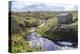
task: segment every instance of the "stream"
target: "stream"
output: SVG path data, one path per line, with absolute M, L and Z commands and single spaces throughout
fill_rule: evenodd
M 44 38 L 37 34 L 36 32 L 32 32 L 26 37 L 29 42 L 29 43 L 32 48 L 40 48 L 42 51 L 46 51 L 47 50 L 47 51 L 51 51 L 51 50 L 64 50 L 64 49 L 73 49 L 74 47 L 72 47 L 73 43 L 70 42 L 66 42 L 66 41 L 56 41 L 57 43 L 54 42 L 54 41 L 52 41 L 46 38 Z M 58 43 L 58 44 L 57 44 Z

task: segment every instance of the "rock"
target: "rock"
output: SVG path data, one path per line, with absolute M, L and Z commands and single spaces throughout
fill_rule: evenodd
M 68 46 L 68 45 L 72 45 L 72 43 L 66 42 L 59 42 L 57 43 L 61 44 L 65 46 L 61 46 L 50 40 L 49 39 L 38 36 L 39 35 L 35 32 L 31 33 L 27 38 L 29 39 L 29 43 L 32 48 L 40 48 L 40 50 L 44 51 L 49 50 L 47 51 L 55 50 L 68 49 L 73 48 Z
M 68 46 L 72 46 L 73 44 L 74 43 L 67 42 L 61 41 L 63 42 L 58 41 L 59 44 L 61 45 Z

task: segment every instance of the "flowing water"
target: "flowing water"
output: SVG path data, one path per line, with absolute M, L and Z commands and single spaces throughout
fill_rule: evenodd
M 48 51 L 51 51 L 51 50 L 61 50 L 62 49 L 63 50 L 63 49 L 73 49 L 74 47 L 71 47 L 74 44 L 70 42 L 65 42 L 65 41 L 57 41 L 57 43 L 55 43 L 54 41 L 52 41 L 46 38 L 41 37 L 40 35 L 37 34 L 36 32 L 32 32 L 32 33 L 31 32 L 29 36 L 27 36 L 27 39 L 29 41 L 30 45 L 32 48 L 37 48 L 37 47 L 40 47 L 41 50 L 45 51 L 48 50 Z M 57 44 L 58 43 L 58 44 Z M 61 46 L 62 45 L 62 46 Z

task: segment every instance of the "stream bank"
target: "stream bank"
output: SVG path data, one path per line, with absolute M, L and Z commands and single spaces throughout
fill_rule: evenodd
M 76 47 L 73 47 L 73 43 L 64 41 L 56 41 L 56 44 L 55 42 L 50 40 L 46 38 L 44 38 L 39 35 L 35 32 L 32 32 L 26 37 L 32 49 L 33 48 L 38 48 L 42 51 L 47 51 L 45 50 L 49 51 L 54 50 L 59 50 L 70 49 L 74 49 Z

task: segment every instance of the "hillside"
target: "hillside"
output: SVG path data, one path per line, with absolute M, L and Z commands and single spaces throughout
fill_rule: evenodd
M 73 19 L 71 24 L 63 25 L 63 28 L 56 26 L 58 25 L 57 20 L 58 22 L 58 18 L 57 15 L 64 12 L 61 11 L 59 12 L 54 11 L 50 12 L 51 11 L 44 11 L 40 12 L 42 11 L 38 12 L 40 11 L 36 12 L 38 11 L 34 12 L 29 11 L 27 12 L 11 12 L 11 16 L 10 14 L 11 18 L 11 43 L 12 41 L 11 48 L 12 46 L 11 51 L 12 52 L 28 52 L 37 51 L 41 51 L 41 49 L 39 48 L 31 48 L 31 47 L 27 39 L 26 38 L 31 32 L 32 31 L 33 31 L 40 35 L 40 37 L 43 37 L 53 41 L 58 40 L 62 41 L 63 40 L 72 42 L 76 44 L 77 46 L 78 42 L 77 39 L 78 39 L 77 35 L 78 37 L 78 15 L 77 11 L 64 11 L 67 12 L 68 12 L 72 14 L 73 15 Z

